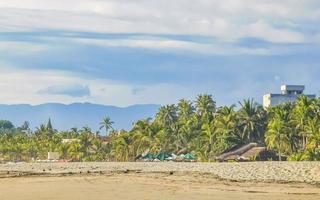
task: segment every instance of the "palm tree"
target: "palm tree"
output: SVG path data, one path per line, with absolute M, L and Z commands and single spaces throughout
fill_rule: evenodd
M 318 118 L 312 118 L 314 119 L 310 119 L 307 124 L 306 129 L 307 136 L 308 136 L 310 140 L 309 142 L 313 145 L 314 145 L 314 149 L 317 148 L 319 148 L 320 140 L 320 122 Z
M 81 146 L 81 151 L 82 149 L 83 154 L 85 157 L 89 155 L 89 150 L 92 144 L 92 140 L 95 138 L 94 134 L 91 129 L 87 126 L 86 126 L 82 128 L 81 133 L 79 137 Z
M 68 152 L 72 159 L 76 161 L 81 161 L 81 158 L 82 160 L 84 154 L 83 153 L 81 150 L 81 148 L 82 148 L 80 143 L 76 142 L 74 142 L 70 144 L 70 148 L 69 148 Z
M 178 110 L 179 120 L 184 122 L 188 120 L 193 116 L 195 109 L 192 104 L 192 102 L 184 99 L 182 99 L 178 104 Z
M 218 135 L 219 145 L 220 151 L 222 151 L 226 150 L 232 146 L 243 144 L 245 142 L 241 139 L 241 135 L 238 130 L 237 125 L 239 120 L 237 117 L 237 113 L 233 110 L 235 109 L 235 105 L 233 105 L 229 107 L 226 106 L 221 108 L 218 112 L 218 114 L 216 118 L 216 124 Z
M 215 112 L 216 106 L 216 102 L 213 100 L 212 95 L 204 94 L 203 95 L 199 95 L 197 98 L 196 103 L 197 112 L 201 119 L 208 122 L 208 121 L 212 120 L 214 112 Z
M 117 161 L 127 161 L 130 159 L 131 151 L 130 139 L 128 135 L 128 133 L 121 135 L 118 137 L 117 137 L 113 143 L 113 148 L 112 152 L 114 155 Z
M 155 133 L 153 132 L 152 123 L 150 118 L 142 120 L 140 120 L 134 124 L 134 126 L 131 132 L 132 136 L 131 136 L 133 140 L 132 145 L 133 151 L 135 155 L 134 154 L 135 157 L 140 155 L 146 151 L 146 150 L 150 150 L 150 147 L 152 143 L 153 140 L 154 142 L 154 137 Z
M 74 127 L 70 129 L 69 132 L 70 138 L 75 138 L 79 136 L 79 130 L 75 127 Z
M 289 151 L 288 149 L 290 149 L 290 145 L 289 132 L 288 128 L 286 125 L 286 121 L 281 117 L 283 116 L 278 115 L 277 117 L 272 119 L 269 123 L 268 126 L 268 130 L 266 136 L 266 142 L 269 149 L 277 149 L 278 151 L 279 161 L 281 161 L 282 152 Z
M 109 130 L 113 130 L 113 126 L 111 126 L 115 123 L 112 121 L 111 121 L 110 117 L 104 117 L 101 123 L 100 124 L 100 130 L 105 129 L 106 133 L 107 136 L 109 132 Z
M 286 122 L 286 124 L 289 140 L 290 145 L 290 149 L 291 153 L 295 152 L 297 149 L 298 148 L 300 139 L 295 128 L 293 127 L 295 126 L 293 121 L 292 118 L 292 111 L 295 105 L 293 103 L 289 102 L 290 103 L 285 103 L 277 106 L 275 107 L 270 107 L 268 110 L 268 116 L 270 121 L 274 119 L 280 119 L 285 122 Z
M 304 150 L 306 149 L 307 139 L 307 134 L 306 129 L 307 121 L 308 121 L 314 116 L 313 109 L 313 104 L 314 100 L 311 99 L 306 96 L 300 96 L 293 111 L 294 115 L 293 114 L 294 122 L 296 125 L 296 129 L 299 133 L 302 138 L 302 149 Z
M 216 142 L 217 138 L 217 133 L 218 135 L 216 123 L 214 120 L 210 122 L 212 123 L 207 123 L 203 124 L 202 129 L 202 135 L 204 143 L 204 144 L 207 148 L 206 149 L 207 152 L 206 155 L 210 156 L 209 161 L 210 161 L 211 156 L 210 154 L 213 150 L 213 148 Z
M 240 106 L 241 104 L 241 108 L 239 111 L 239 127 L 242 132 L 242 139 L 246 141 L 247 142 L 258 142 L 259 138 L 262 138 L 262 134 L 264 127 L 263 121 L 264 113 L 263 108 L 256 103 L 253 99 L 248 99 L 250 100 L 244 100 L 244 102 L 243 103 L 239 102 Z
M 176 122 L 178 118 L 177 113 L 177 107 L 173 104 L 171 105 L 169 105 L 161 107 L 159 111 L 156 116 L 156 122 L 157 122 L 162 126 L 168 128 L 172 128 L 172 125 Z

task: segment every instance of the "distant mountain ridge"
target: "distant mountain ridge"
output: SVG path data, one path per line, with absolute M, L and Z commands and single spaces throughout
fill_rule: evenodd
M 142 105 L 133 105 L 125 108 L 120 107 L 105 105 L 86 103 L 75 103 L 67 105 L 58 103 L 45 103 L 47 104 L 35 105 L 35 106 L 26 104 L 8 105 L 0 104 L 0 119 L 10 120 L 16 126 L 20 126 L 25 121 L 29 121 L 32 129 L 42 124 L 46 124 L 50 117 L 55 129 L 62 130 L 67 130 L 73 127 L 81 128 L 87 125 L 94 130 L 98 130 L 99 124 L 102 120 L 103 117 L 108 116 L 115 122 L 114 128 L 119 129 L 124 129 L 128 130 L 132 128 L 133 123 L 140 119 L 154 117 L 161 105 L 148 104 Z

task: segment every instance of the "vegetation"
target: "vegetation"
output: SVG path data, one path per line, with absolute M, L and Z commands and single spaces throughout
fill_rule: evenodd
M 100 129 L 108 135 L 103 136 L 98 132 L 93 132 L 88 126 L 81 129 L 73 128 L 67 131 L 58 131 L 54 129 L 49 118 L 48 124 L 39 126 L 35 131 L 31 131 L 28 122 L 23 123 L 20 127 L 16 128 L 9 121 L 0 121 L 0 158 L 15 161 L 19 160 L 28 161 L 35 159 L 47 159 L 47 152 L 59 152 L 62 159 L 77 161 L 102 161 L 106 160 L 123 161 L 133 160 L 139 156 L 147 152 L 155 154 L 162 152 L 191 153 L 196 156 L 199 161 L 210 161 L 223 152 L 233 147 L 255 142 L 277 152 L 280 160 L 287 158 L 291 160 L 320 160 L 320 100 L 301 96 L 296 103 L 288 103 L 266 110 L 252 100 L 245 100 L 239 104 L 239 109 L 235 105 L 221 107 L 217 107 L 211 95 L 198 95 L 195 102 L 182 100 L 176 105 L 168 105 L 161 107 L 154 119 L 143 119 L 136 122 L 130 131 L 122 130 L 118 131 L 113 129 L 113 123 L 109 117 L 105 117 L 100 124 Z

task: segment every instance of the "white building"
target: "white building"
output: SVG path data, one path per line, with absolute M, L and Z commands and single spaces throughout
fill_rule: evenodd
M 279 105 L 283 103 L 290 102 L 295 102 L 300 95 L 304 94 L 305 86 L 301 85 L 282 85 L 281 88 L 281 94 L 267 94 L 263 96 L 263 104 L 264 108 L 267 108 L 271 106 L 275 106 Z M 305 95 L 308 96 L 310 98 L 316 98 L 316 95 Z

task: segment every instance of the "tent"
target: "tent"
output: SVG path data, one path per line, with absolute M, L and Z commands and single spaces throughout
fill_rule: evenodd
M 142 159 L 146 159 L 151 160 L 155 159 L 157 157 L 153 154 L 150 153 L 146 154 L 146 155 L 142 157 Z
M 183 154 L 179 155 L 180 159 L 188 161 L 192 161 L 196 160 L 196 157 L 192 154 L 190 153 L 186 153 L 188 154 Z
M 155 157 L 161 161 L 164 161 L 171 157 L 172 156 L 168 153 L 160 152 L 162 153 L 160 153 Z
M 189 160 L 196 160 L 195 156 L 193 154 L 189 153 L 188 153 L 184 155 L 184 159 Z

